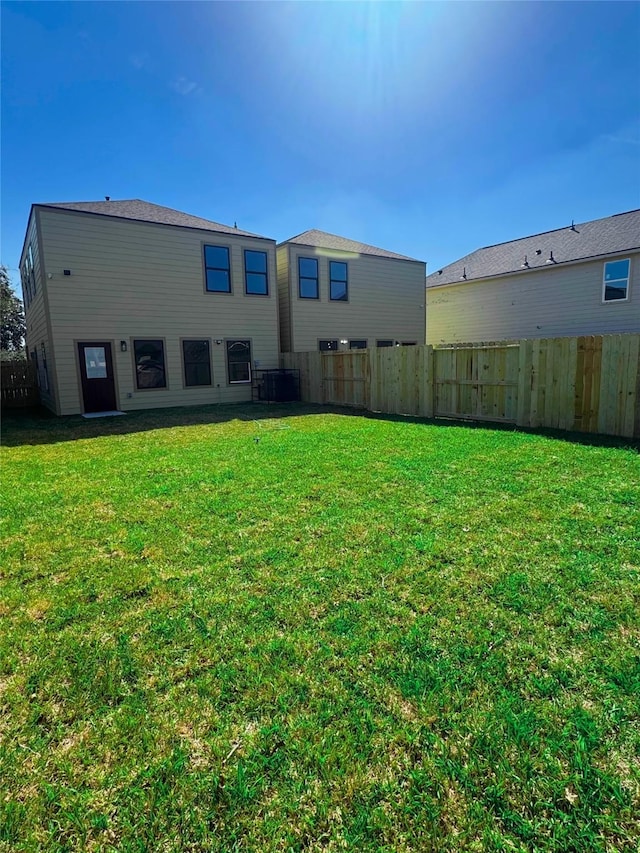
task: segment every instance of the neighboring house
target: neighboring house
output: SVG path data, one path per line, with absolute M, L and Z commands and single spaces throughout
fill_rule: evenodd
M 280 322 L 280 344 L 283 352 L 359 348 L 425 343 L 425 263 L 408 257 L 317 230 L 310 230 L 277 245 L 277 274 Z
M 427 277 L 427 344 L 600 334 L 640 331 L 640 209 L 476 250 Z
M 251 400 L 252 369 L 277 367 L 279 362 L 274 240 L 139 200 L 33 204 L 21 259 L 27 327 L 27 349 L 37 363 L 42 402 L 58 415 Z

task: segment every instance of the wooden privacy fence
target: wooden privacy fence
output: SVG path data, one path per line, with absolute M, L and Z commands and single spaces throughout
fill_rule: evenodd
M 39 401 L 36 366 L 33 362 L 21 361 L 14 362 L 4 362 L 0 364 L 0 400 L 3 408 L 15 408 L 35 406 Z
M 378 348 L 364 351 L 287 353 L 282 356 L 284 367 L 300 370 L 302 400 L 309 402 L 354 406 L 384 413 L 504 422 L 526 427 L 546 427 L 640 438 L 640 334 L 573 337 L 435 347 L 429 346 Z

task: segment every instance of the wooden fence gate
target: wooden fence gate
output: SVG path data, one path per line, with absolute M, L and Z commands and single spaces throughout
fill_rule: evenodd
M 444 347 L 433 350 L 434 366 L 434 416 L 516 423 L 517 411 L 519 368 L 519 344 L 488 344 L 471 347 Z

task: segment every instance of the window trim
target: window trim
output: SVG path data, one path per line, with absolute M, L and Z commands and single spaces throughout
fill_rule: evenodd
M 329 257 L 328 263 L 329 301 L 334 302 L 348 303 L 350 301 L 349 294 L 349 275 L 348 262 L 345 260 L 341 260 L 336 258 L 330 259 Z M 331 285 L 334 280 L 345 284 L 346 288 L 346 299 L 337 299 L 332 296 L 332 289 Z M 341 279 L 333 279 L 331 272 L 331 263 L 339 263 L 345 265 L 346 270 L 344 283 Z
M 166 338 L 163 336 L 150 336 L 136 337 L 132 336 L 130 339 L 130 348 L 132 360 L 133 372 L 133 389 L 135 393 L 156 392 L 169 390 L 170 386 L 169 381 L 167 363 L 167 353 Z M 137 364 L 135 350 L 135 341 L 157 341 L 162 341 L 163 349 L 164 373 L 165 385 L 161 386 L 146 388 L 142 388 L 138 387 L 137 374 Z
M 226 244 L 201 241 L 201 254 L 203 269 L 203 286 L 205 294 L 212 294 L 217 295 L 233 293 L 232 258 L 232 247 Z M 222 271 L 224 268 L 210 267 L 207 266 L 206 255 L 206 247 L 221 248 L 226 249 L 228 254 L 229 262 L 228 275 L 229 273 L 229 290 L 225 291 L 215 290 L 209 290 L 207 287 L 207 270 L 209 269 Z
M 323 353 L 326 352 L 339 352 L 339 339 L 324 339 L 317 338 L 318 347 L 318 351 Z M 328 341 L 335 342 L 336 346 L 335 350 L 331 349 L 324 350 L 320 348 L 320 342 Z
M 602 289 L 601 298 L 602 304 L 612 304 L 628 302 L 630 297 L 631 271 L 631 257 L 627 258 L 621 258 L 605 260 L 603 264 L 602 281 Z M 625 297 L 621 299 L 605 299 L 607 282 L 606 281 L 606 268 L 608 263 L 614 263 L 619 261 L 627 261 L 629 265 L 628 268 L 628 274 L 626 280 L 627 284 Z M 613 281 L 624 281 L 624 279 L 617 279 Z M 608 283 L 611 285 L 612 281 Z
M 298 298 L 304 300 L 320 301 L 320 274 L 319 259 L 317 258 L 298 255 L 297 258 L 298 284 Z M 316 283 L 316 296 L 303 296 L 301 293 L 301 279 L 309 280 L 313 280 L 313 278 L 308 276 L 301 276 L 300 269 L 300 261 L 303 260 L 314 261 L 316 264 L 316 275 L 315 279 Z
M 206 336 L 198 337 L 180 337 L 179 340 L 181 357 L 182 373 L 182 385 L 183 389 L 210 388 L 214 386 L 214 374 L 212 364 L 212 339 Z M 186 382 L 186 365 L 184 357 L 184 342 L 194 342 L 196 341 L 207 341 L 209 348 L 209 363 L 210 383 L 203 385 L 188 385 Z
M 246 296 L 257 297 L 270 297 L 269 282 L 269 256 L 267 250 L 257 249 L 251 249 L 243 248 L 243 255 L 244 277 L 244 292 Z M 247 252 L 259 253 L 265 255 L 265 273 L 255 273 L 251 271 L 247 272 L 246 256 Z M 253 293 L 248 291 L 247 286 L 247 274 L 264 275 L 265 279 L 266 291 L 265 293 Z
M 224 338 L 225 354 L 225 365 L 227 384 L 229 386 L 246 385 L 244 386 L 251 385 L 253 381 L 253 339 L 250 337 L 234 337 L 232 338 Z M 228 349 L 228 344 L 229 342 L 245 341 L 249 343 L 250 350 L 249 367 L 249 380 L 231 380 L 229 374 Z
M 349 351 L 353 350 L 355 351 L 360 350 L 364 350 L 368 348 L 368 339 L 349 339 L 348 344 Z M 364 342 L 364 347 L 358 347 L 360 346 L 353 347 L 351 343 L 359 343 Z

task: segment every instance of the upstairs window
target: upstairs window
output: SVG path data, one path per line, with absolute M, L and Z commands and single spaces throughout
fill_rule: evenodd
M 29 268 L 29 274 L 31 289 L 32 298 L 35 296 L 37 291 L 35 275 L 35 268 L 33 259 L 32 246 L 33 245 L 29 244 L 28 249 L 27 256 Z
M 620 260 L 607 262 L 604 264 L 603 287 L 603 301 L 606 302 L 622 300 L 627 300 L 629 293 L 630 259 Z
M 261 251 L 245 250 L 244 254 L 245 264 L 245 292 L 249 295 L 268 295 L 267 260 L 267 253 Z
M 342 262 L 330 261 L 330 300 L 335 301 L 348 301 L 348 291 L 347 264 Z
M 206 290 L 210 292 L 231 292 L 230 263 L 229 248 L 220 246 L 205 245 L 204 250 L 205 268 Z
M 25 307 L 28 307 L 36 294 L 36 283 L 32 247 L 31 243 L 29 243 L 24 261 L 20 271 L 22 288 Z
M 136 377 L 136 385 L 139 390 L 166 388 L 166 378 L 164 348 L 164 342 L 160 339 L 133 339 Z
M 319 340 L 319 349 L 321 352 L 338 351 L 338 342 L 337 338 L 332 340 Z
M 29 306 L 31 301 L 30 286 L 30 281 L 28 271 L 28 265 L 26 259 L 20 270 L 24 304 L 26 308 Z
M 184 376 L 184 383 L 186 387 L 201 386 L 208 386 L 212 385 L 211 376 L 210 349 L 209 340 L 205 339 L 203 340 L 183 340 L 182 344 L 183 350 Z
M 251 342 L 248 340 L 227 340 L 226 347 L 228 374 L 228 380 L 229 384 L 251 383 Z
M 319 299 L 318 270 L 318 259 L 299 257 L 298 262 L 299 286 L 299 297 L 306 299 Z

